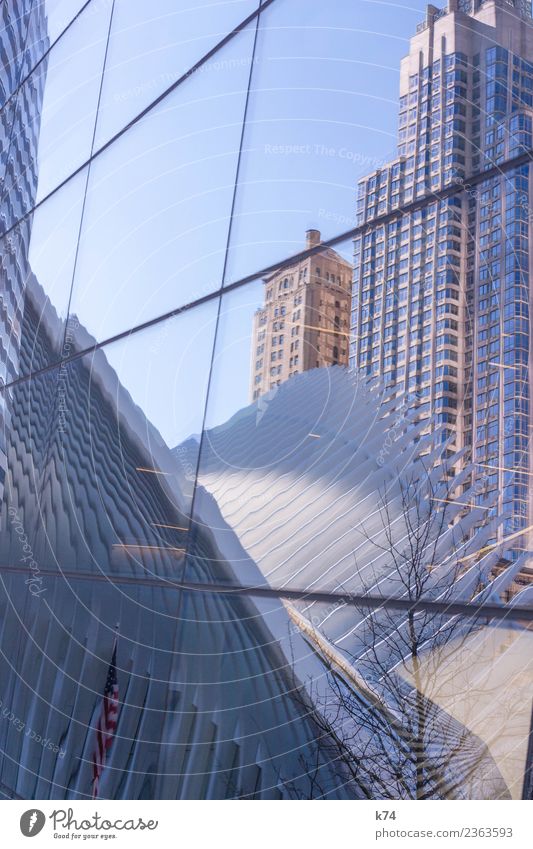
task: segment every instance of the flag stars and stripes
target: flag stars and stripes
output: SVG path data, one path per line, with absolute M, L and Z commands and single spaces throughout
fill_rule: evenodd
M 111 662 L 109 668 L 103 695 L 101 712 L 96 727 L 96 738 L 92 761 L 93 765 L 93 798 L 97 798 L 99 789 L 99 781 L 105 766 L 107 752 L 111 746 L 117 726 L 119 703 L 119 692 L 116 665 L 117 640 L 115 640 Z

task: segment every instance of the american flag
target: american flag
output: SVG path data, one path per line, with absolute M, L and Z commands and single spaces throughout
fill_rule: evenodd
M 105 766 L 106 752 L 110 749 L 117 726 L 119 689 L 118 688 L 116 665 L 117 639 L 115 639 L 112 657 L 103 694 L 102 708 L 97 724 L 95 746 L 92 759 L 93 765 L 93 798 L 98 798 L 99 780 Z

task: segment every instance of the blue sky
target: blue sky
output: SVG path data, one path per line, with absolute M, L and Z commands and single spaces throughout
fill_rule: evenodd
M 353 227 L 357 179 L 395 154 L 400 62 L 427 4 L 360 0 L 276 0 L 262 15 L 255 56 L 226 275 L 227 283 L 302 249 L 306 228 L 319 228 L 326 238 Z M 99 341 L 216 289 L 221 280 L 254 33 L 251 27 L 217 54 L 210 62 L 98 158 L 91 169 L 71 309 Z M 119 0 L 110 41 L 97 143 L 163 91 L 175 75 L 216 37 L 224 21 L 234 22 L 249 11 L 250 0 L 235 0 L 209 19 L 209 0 L 202 0 L 204 20 L 189 0 L 164 0 L 152 7 L 139 0 Z M 122 381 L 171 446 L 199 429 L 212 331 L 204 325 L 192 344 L 192 321 L 183 319 L 167 334 L 164 328 L 110 347 L 107 354 Z M 209 410 L 209 424 L 221 423 L 248 401 L 251 321 L 263 293 L 261 284 L 224 302 L 224 315 L 236 310 L 219 335 L 217 350 L 218 390 Z M 38 280 L 54 297 L 58 312 L 65 315 L 76 227 L 64 228 L 65 215 L 79 214 L 84 187 L 82 177 L 48 203 L 55 215 L 41 217 L 52 224 L 36 228 L 30 258 Z M 96 89 L 100 71 L 87 69 L 74 32 L 63 42 L 61 76 L 50 74 L 43 107 L 42 152 L 55 150 L 55 117 L 65 79 L 76 80 L 72 98 L 86 75 Z M 76 149 L 92 131 L 85 115 L 76 115 Z M 178 399 L 197 397 L 197 403 L 182 405 Z M 57 255 L 70 258 L 59 269 Z M 199 22 L 210 34 L 200 39 Z M 195 358 L 200 337 L 203 355 Z M 150 30 L 149 42 L 138 34 Z M 169 404 L 169 386 L 176 403 Z
M 231 241 L 228 283 L 301 248 L 305 228 L 319 228 L 325 238 L 354 226 L 355 188 L 357 179 L 375 168 L 377 163 L 395 155 L 400 59 L 408 52 L 409 39 L 424 16 L 426 3 L 337 2 L 331 4 L 303 1 L 274 4 L 258 44 L 258 63 L 254 73 L 248 129 L 244 141 L 244 157 L 236 206 L 236 218 Z M 207 420 L 208 427 L 222 423 L 248 402 L 251 351 L 250 336 L 253 313 L 263 294 L 259 282 L 225 297 L 222 310 Z M 351 259 L 352 247 L 349 240 L 338 249 Z

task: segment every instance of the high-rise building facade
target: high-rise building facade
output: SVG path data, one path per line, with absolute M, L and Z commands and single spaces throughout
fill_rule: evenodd
M 465 449 L 465 458 L 475 463 L 475 509 L 482 515 L 487 494 L 499 492 L 498 511 L 506 516 L 498 535 L 517 551 L 527 546 L 527 534 L 519 534 L 533 523 L 533 503 L 530 496 L 533 461 L 529 445 L 532 427 L 529 368 L 532 341 L 529 324 L 531 247 L 530 166 L 526 164 L 500 172 L 497 166 L 531 148 L 533 103 L 533 30 L 529 3 L 490 0 L 463 3 L 452 0 L 443 10 L 428 5 L 426 18 L 411 40 L 409 55 L 401 63 L 398 157 L 358 183 L 358 222 L 367 225 L 355 242 L 355 267 L 352 312 L 352 364 L 409 393 L 427 427 L 442 426 L 441 433 L 452 449 Z M 414 203 L 413 211 L 372 224 L 374 218 Z M 490 175 L 470 186 L 467 178 L 490 169 Z
M 24 210 L 34 208 L 37 188 L 37 172 L 36 167 L 41 114 L 47 59 L 42 59 L 41 72 L 29 80 L 25 91 L 18 99 L 15 94 L 25 69 L 34 66 L 48 46 L 46 18 L 43 5 L 37 3 L 32 11 L 31 4 L 22 1 L 11 4 L 3 4 L 0 11 L 0 55 L 3 59 L 0 63 L 0 171 L 2 178 L 0 193 L 0 212 L 3 230 L 20 219 Z M 23 220 L 3 245 L 1 260 L 2 266 L 2 286 L 0 292 L 0 387 L 18 377 L 18 363 L 25 289 L 30 270 L 28 262 L 28 248 L 33 218 L 29 216 Z M 4 419 L 6 412 L 4 397 L 0 396 L 0 490 L 3 485 L 6 470 L 5 435 L 7 424 Z
M 450 442 L 436 446 L 406 404 L 387 362 L 385 382 L 367 380 L 380 369 L 346 367 L 352 275 L 353 184 L 365 147 L 363 104 L 382 95 L 380 82 L 366 70 L 375 46 L 390 53 L 408 9 L 364 3 L 310 4 L 307 0 L 159 1 L 157 15 L 145 0 L 3 0 L 0 7 L 0 791 L 3 798 L 86 799 L 93 795 L 92 764 L 105 684 L 117 632 L 118 725 L 98 785 L 99 798 L 519 798 L 524 791 L 524 766 L 531 714 L 529 652 L 532 589 L 513 585 L 526 557 L 509 563 L 494 540 L 497 517 L 473 534 L 476 516 L 463 506 L 479 495 L 476 480 L 448 475 L 448 454 L 466 442 L 465 423 L 442 422 Z M 428 239 L 416 254 L 435 252 L 436 276 L 455 268 L 455 215 L 485 221 L 463 196 L 441 210 L 448 243 L 445 260 Z M 468 290 L 449 277 L 438 320 L 466 321 Z M 468 343 L 450 323 L 441 380 L 460 383 L 452 353 Z M 259 366 L 254 318 L 264 316 L 269 330 L 265 363 Z M 372 16 L 378 44 L 353 36 L 365 8 Z M 439 672 L 443 638 L 464 687 Z M 411 197 L 408 174 L 390 187 L 403 212 Z M 417 36 L 421 44 L 447 20 L 435 9 Z M 413 681 L 406 673 L 421 648 L 431 671 Z M 426 518 L 432 529 L 414 552 L 405 542 Z M 410 255 L 401 224 L 395 240 L 403 273 Z M 507 622 L 480 620 L 478 607 L 488 601 Z M 468 23 L 492 7 L 453 12 Z M 371 109 L 364 121 L 379 124 L 385 110 Z M 376 229 L 369 205 L 363 240 Z M 413 589 L 420 614 L 410 629 Z M 315 224 L 301 253 L 302 233 Z
M 326 248 L 293 265 L 284 266 L 266 277 L 264 305 L 255 313 L 252 346 L 250 399 L 254 400 L 278 386 L 284 381 L 304 371 L 332 365 L 348 365 L 349 314 L 352 266 L 332 248 Z M 316 230 L 308 230 L 306 236 L 306 248 L 314 248 L 320 245 L 321 233 Z

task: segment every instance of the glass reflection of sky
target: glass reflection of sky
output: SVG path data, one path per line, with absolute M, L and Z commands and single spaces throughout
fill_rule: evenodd
M 80 215 L 88 172 L 81 173 L 45 202 L 35 217 L 29 255 L 32 271 L 63 319 L 69 310 L 98 342 L 215 290 L 221 285 L 254 34 L 253 24 L 94 161 L 90 170 L 83 222 Z M 228 281 L 303 248 L 305 228 L 318 227 L 325 239 L 353 225 L 356 180 L 377 160 L 390 155 L 395 143 L 399 63 L 426 5 L 344 1 L 329 6 L 296 2 L 275 2 L 263 13 L 257 41 L 226 275 Z M 191 18 L 189 2 L 150 10 L 149 22 L 145 4 L 116 2 L 94 149 L 161 92 L 222 33 L 248 14 L 255 4 L 246 2 L 216 4 L 208 29 L 199 38 L 197 8 Z M 39 197 L 45 196 L 64 174 L 63 163 L 81 163 L 91 148 L 95 109 L 83 98 L 84 108 L 69 132 L 59 132 L 78 85 L 95 95 L 100 68 L 92 67 L 110 4 L 100 4 L 98 16 L 89 5 L 52 51 L 48 66 L 40 138 Z M 148 339 L 116 344 L 107 351 L 123 382 L 172 446 L 200 429 L 201 417 L 183 417 L 182 399 L 193 397 L 196 385 L 204 383 L 213 342 L 213 326 L 196 328 L 194 318 L 176 323 L 187 335 L 169 347 L 167 358 L 153 351 Z M 261 281 L 224 301 L 215 361 L 219 387 L 217 403 L 210 406 L 211 426 L 219 424 L 247 403 L 252 315 L 264 296 Z M 61 2 L 47 6 L 51 42 L 68 16 Z M 85 59 L 76 46 L 77 32 L 86 34 L 93 33 Z M 80 223 L 81 233 L 72 293 L 70 287 Z M 68 92 L 60 90 L 66 67 L 71 68 Z M 146 24 L 160 50 L 141 37 Z M 150 337 L 166 337 L 163 326 L 150 332 Z M 169 386 L 173 388 L 174 406 L 169 400 Z M 341 251 L 350 258 L 349 242 Z

